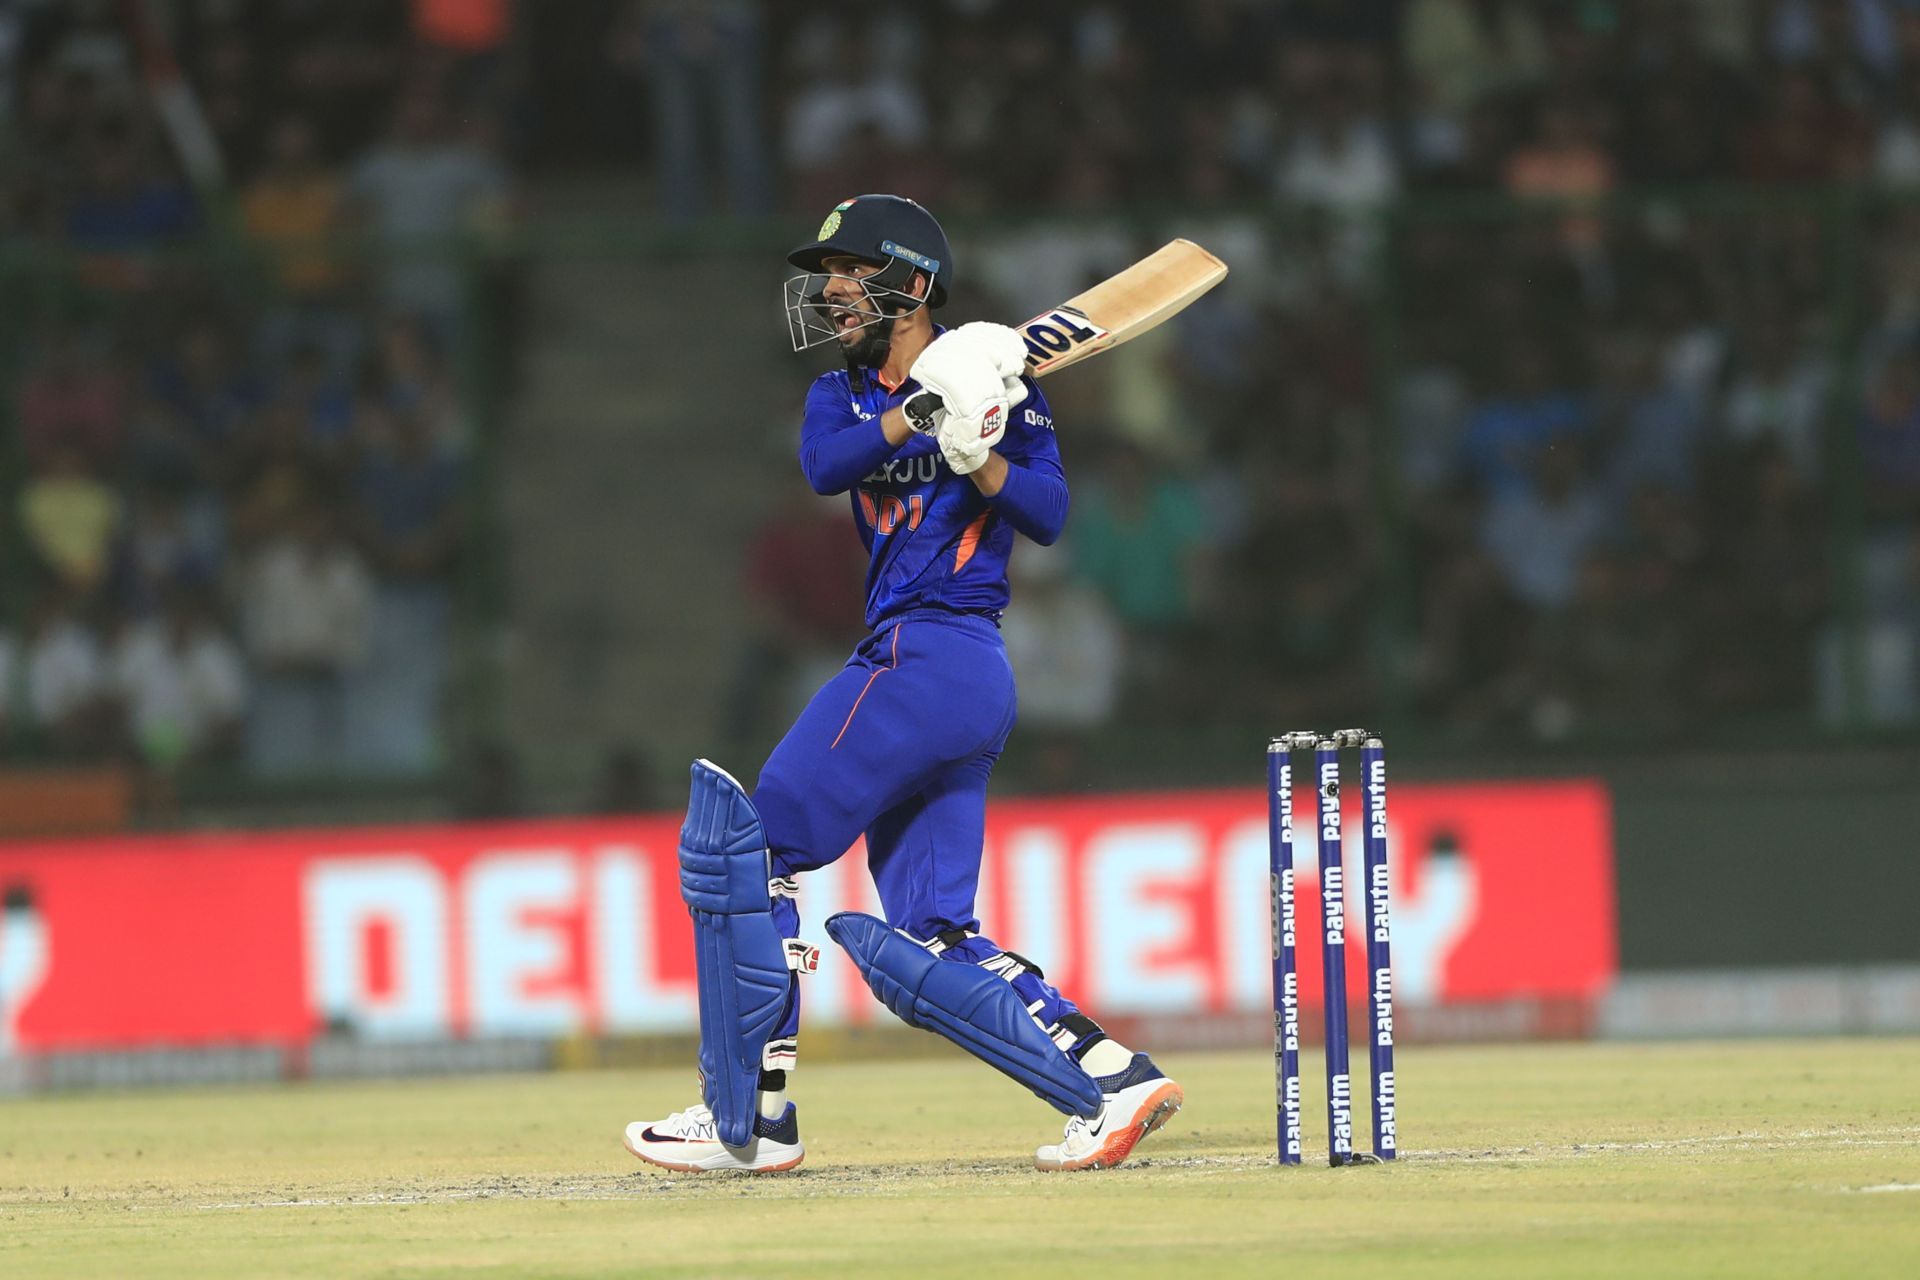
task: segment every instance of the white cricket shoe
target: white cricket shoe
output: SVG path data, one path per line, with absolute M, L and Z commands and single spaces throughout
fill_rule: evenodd
M 1164 1076 L 1144 1053 L 1136 1053 L 1126 1071 L 1098 1079 L 1104 1097 L 1100 1111 L 1091 1119 L 1076 1116 L 1069 1118 L 1061 1144 L 1038 1147 L 1035 1156 L 1035 1168 L 1042 1171 L 1066 1171 L 1111 1168 L 1125 1161 L 1137 1143 L 1163 1126 L 1184 1103 L 1184 1092 L 1176 1082 Z
M 645 1162 L 678 1172 L 697 1172 L 729 1170 L 762 1173 L 792 1170 L 802 1163 L 805 1152 L 799 1136 L 796 1107 L 790 1102 L 779 1119 L 771 1121 L 756 1114 L 751 1138 L 745 1146 L 731 1147 L 718 1140 L 716 1120 L 704 1103 L 654 1122 L 636 1121 L 626 1127 L 623 1144 L 629 1152 Z

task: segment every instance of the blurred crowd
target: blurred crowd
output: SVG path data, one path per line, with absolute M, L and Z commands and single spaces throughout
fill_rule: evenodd
M 229 765 L 261 778 L 420 773 L 440 762 L 456 576 L 468 539 L 466 467 L 471 433 L 457 389 L 467 277 L 447 242 L 510 218 L 514 183 L 492 140 L 501 105 L 495 70 L 506 24 L 440 22 L 448 6 L 365 2 L 173 5 L 169 29 L 136 20 L 160 7 L 24 0 L 0 13 L 5 75 L 0 222 L 5 241 L 8 525 L 0 542 L 0 739 L 10 752 L 63 760 L 136 762 L 163 778 L 188 765 Z M 490 6 L 457 6 L 470 20 Z
M 962 318 L 1032 314 L 1182 233 L 1231 262 L 1232 284 L 1133 349 L 1050 385 L 1077 502 L 1067 545 L 1022 551 L 1007 632 L 1046 776 L 1067 785 L 1104 725 L 1278 725 L 1386 715 L 1472 737 L 1676 733 L 1781 718 L 1912 722 L 1920 647 L 1920 215 L 1920 0 L 1245 0 L 775 4 L 765 0 L 260 0 L 126 6 L 106 0 L 20 0 L 0 10 L 0 230 L 6 245 L 10 521 L 0 554 L 0 721 L 8 749 L 80 759 L 234 762 L 259 775 L 410 771 L 441 762 L 455 591 L 472 559 L 472 432 L 456 374 L 475 362 L 469 273 L 447 245 L 512 225 L 521 187 L 561 171 L 649 176 L 647 218 L 786 217 L 805 228 L 847 194 L 894 189 L 931 205 L 956 234 Z M 825 533 L 845 519 L 799 495 L 754 541 L 744 585 L 758 620 L 726 718 L 743 741 L 784 716 L 783 700 L 843 651 L 857 590 Z M 245 249 L 239 266 L 159 253 L 203 236 Z
M 1920 181 L 1920 7 L 1911 0 L 1183 0 L 1085 0 L 1041 6 L 1005 0 L 851 0 L 828 6 L 784 6 L 757 0 L 591 0 L 529 24 L 534 133 L 543 156 L 651 163 L 661 210 L 671 216 L 829 207 L 850 192 L 901 189 L 952 215 L 1125 204 L 1166 206 L 1196 194 L 1319 206 L 1369 205 L 1424 188 L 1505 190 L 1520 195 L 1598 196 L 1619 186 L 1712 182 L 1789 183 L 1865 177 Z
M 1327 0 L 1181 3 L 853 5 L 831 11 L 720 6 L 772 48 L 761 87 L 777 125 L 760 162 L 716 145 L 696 171 L 657 151 L 663 212 L 699 210 L 734 194 L 744 212 L 782 174 L 783 207 L 801 219 L 854 191 L 908 190 L 960 228 L 965 317 L 1034 314 L 1177 233 L 1207 242 L 1234 266 L 1230 285 L 1121 359 L 1050 385 L 1076 495 L 1068 547 L 1021 551 L 1006 637 L 1023 671 L 1023 721 L 1045 741 L 1044 776 L 1066 785 L 1103 726 L 1273 725 L 1385 716 L 1467 741 L 1736 736 L 1755 724 L 1912 723 L 1920 709 L 1920 360 L 1920 5 L 1899 0 Z M 700 24 L 682 8 L 651 5 L 654 23 Z M 821 629 L 792 608 L 778 630 L 807 636 Z M 1052 214 L 1033 225 L 993 226 L 1008 212 Z M 764 595 L 776 609 L 795 592 L 785 576 Z

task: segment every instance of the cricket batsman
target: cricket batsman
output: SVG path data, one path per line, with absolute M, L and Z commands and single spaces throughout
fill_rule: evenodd
M 997 624 L 1009 601 L 1008 564 L 1017 534 L 1047 545 L 1061 536 L 1070 501 L 1047 403 L 1024 369 L 1026 343 L 1011 327 L 977 322 L 946 331 L 931 320 L 954 284 L 953 252 L 938 222 L 913 200 L 868 194 L 837 205 L 812 241 L 791 253 L 785 303 L 795 350 L 835 343 L 846 367 L 820 375 L 808 391 L 798 445 L 801 470 L 818 494 L 850 493 L 855 527 L 869 554 L 865 640 L 809 704 L 766 762 L 752 795 L 716 764 L 696 760 L 679 853 L 682 892 L 694 922 L 703 1101 L 682 1112 L 627 1126 L 624 1145 L 641 1160 L 673 1170 L 790 1171 L 805 1159 L 795 1108 L 785 1090 L 795 1061 L 802 975 L 815 969 L 819 951 L 801 939 L 795 877 L 839 859 L 862 833 L 885 919 L 844 911 L 824 923 L 879 998 L 906 1023 L 947 1037 L 1068 1115 L 1062 1140 L 1035 1151 L 1039 1170 L 1111 1168 L 1180 1109 L 1184 1092 L 1147 1057 L 1116 1042 L 1049 983 L 1034 964 L 983 936 L 975 911 L 989 777 L 1016 717 L 1016 688 Z

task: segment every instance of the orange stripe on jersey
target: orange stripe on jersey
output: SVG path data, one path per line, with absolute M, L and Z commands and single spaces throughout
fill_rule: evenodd
M 958 543 L 953 570 L 956 574 L 962 570 L 975 554 L 986 523 L 991 513 L 983 513 L 965 528 Z
M 898 644 L 900 633 L 904 628 L 904 622 L 894 626 L 889 667 L 875 669 L 850 709 L 848 715 L 835 739 L 830 745 L 829 750 L 836 748 L 850 726 L 861 703 L 879 675 L 896 668 L 898 664 Z

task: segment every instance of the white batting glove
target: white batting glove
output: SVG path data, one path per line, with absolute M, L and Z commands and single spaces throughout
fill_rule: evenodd
M 969 322 L 951 331 L 953 335 L 975 346 L 989 357 L 1003 376 L 1022 374 L 1028 353 L 1025 341 L 1016 330 L 1009 326 L 988 322 Z
M 1005 400 L 1004 379 L 991 355 L 976 336 L 965 335 L 956 330 L 941 335 L 924 350 L 910 369 L 911 375 L 921 386 L 940 395 L 948 415 L 970 418 L 980 415 L 990 403 Z
M 991 360 L 1002 376 L 1004 390 L 1010 408 L 1017 407 L 1027 399 L 1030 391 L 1021 378 L 1025 372 L 1028 353 L 1025 341 L 1015 329 L 1005 325 L 988 322 L 969 322 L 950 332 L 976 346 Z
M 936 440 L 951 469 L 958 475 L 968 475 L 982 467 L 994 446 L 1004 438 L 1010 410 L 1005 397 L 997 397 L 973 415 L 947 414 L 936 432 Z

